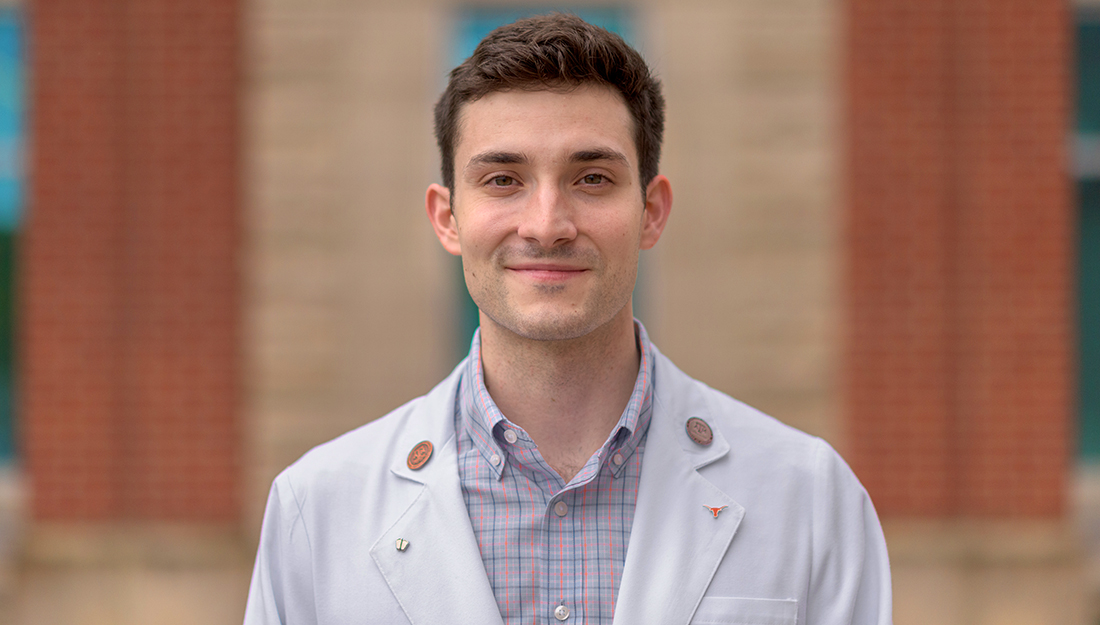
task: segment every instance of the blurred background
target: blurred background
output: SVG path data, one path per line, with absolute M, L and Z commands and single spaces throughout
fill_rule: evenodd
M 669 107 L 663 170 L 672 180 L 676 207 L 661 244 L 643 258 L 635 308 L 656 344 L 689 374 L 836 445 L 867 487 L 884 522 L 892 560 L 897 624 L 1100 624 L 1100 2 L 1037 0 L 644 0 L 615 3 L 464 3 L 446 0 L 1 0 L 0 16 L 0 623 L 220 624 L 241 621 L 265 497 L 272 477 L 307 449 L 384 413 L 434 386 L 464 355 L 475 318 L 456 261 L 440 249 L 423 215 L 423 189 L 439 177 L 430 111 L 448 72 L 492 27 L 524 15 L 565 8 L 620 33 L 644 53 L 664 83 Z

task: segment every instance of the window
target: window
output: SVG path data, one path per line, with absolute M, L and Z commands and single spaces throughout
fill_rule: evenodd
M 23 91 L 22 17 L 18 9 L 0 9 L 0 464 L 11 462 L 15 455 L 14 432 L 14 384 L 15 364 L 14 359 L 15 263 L 19 224 L 23 207 Z
M 1079 312 L 1078 323 L 1080 344 L 1079 360 L 1080 454 L 1083 460 L 1100 464 L 1100 11 L 1088 11 L 1078 13 L 1077 36 L 1077 115 L 1075 145 L 1075 164 L 1079 201 L 1079 243 L 1078 292 Z

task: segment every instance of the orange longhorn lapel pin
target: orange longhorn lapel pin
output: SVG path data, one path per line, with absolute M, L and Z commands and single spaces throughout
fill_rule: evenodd
M 712 507 L 703 505 L 704 507 L 712 513 L 714 518 L 717 519 L 720 512 L 727 508 L 729 506 Z

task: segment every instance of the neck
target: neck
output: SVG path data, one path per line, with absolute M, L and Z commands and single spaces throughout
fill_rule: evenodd
M 629 305 L 607 324 L 582 337 L 559 341 L 536 341 L 521 337 L 481 316 L 481 357 L 486 386 L 496 405 L 508 419 L 525 430 L 532 438 L 546 461 L 568 482 L 608 437 L 628 403 L 637 377 L 640 357 Z

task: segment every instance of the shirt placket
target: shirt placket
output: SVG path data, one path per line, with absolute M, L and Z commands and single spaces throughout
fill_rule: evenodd
M 545 582 L 542 591 L 541 612 L 539 620 L 550 623 L 569 622 L 584 622 L 579 617 L 577 590 L 574 586 L 578 579 L 575 554 L 576 552 L 573 503 L 575 490 L 569 489 L 560 492 L 551 499 L 545 511 L 548 531 L 547 570 L 543 573 Z
M 503 421 L 498 423 L 495 438 L 509 458 L 509 470 L 518 472 L 529 487 L 528 493 L 531 516 L 529 520 L 531 536 L 536 538 L 528 546 L 531 550 L 531 562 L 534 579 L 530 580 L 532 595 L 519 611 L 522 615 L 520 622 L 539 623 L 558 623 L 553 614 L 556 603 L 553 595 L 559 591 L 558 582 L 553 578 L 559 573 L 562 534 L 558 516 L 554 511 L 555 503 L 560 500 L 561 490 L 564 485 L 560 477 L 545 463 L 534 444 L 524 432 L 509 423 Z
M 560 560 L 550 564 L 553 575 L 547 576 L 558 585 L 550 584 L 553 594 L 547 596 L 551 601 L 550 612 L 554 618 L 549 622 L 585 623 L 587 616 L 585 611 L 587 563 L 584 558 L 586 537 L 583 533 L 585 509 L 581 502 L 587 487 L 599 483 L 601 472 L 605 469 L 603 461 L 610 441 L 589 460 L 574 481 L 552 498 L 547 511 L 549 522 L 547 526 L 556 530 L 557 534 L 549 537 L 557 545 L 557 551 L 550 554 Z

